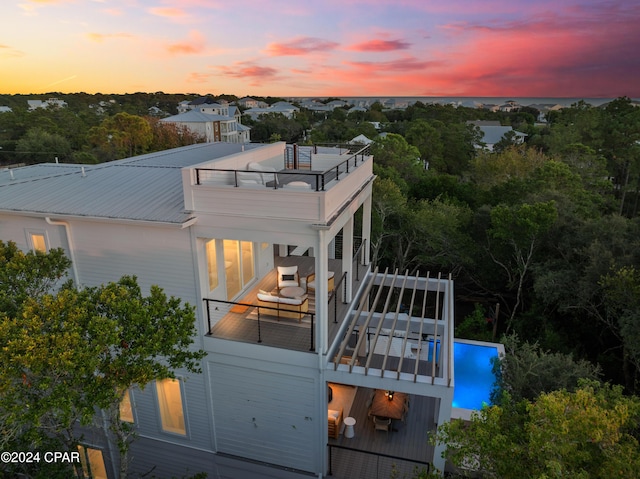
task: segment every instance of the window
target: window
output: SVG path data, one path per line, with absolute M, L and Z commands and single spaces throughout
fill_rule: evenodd
M 249 242 L 233 240 L 224 240 L 223 245 L 225 265 L 225 276 L 227 295 L 227 300 L 232 300 L 242 289 L 246 285 L 253 279 L 255 274 L 254 267 L 254 260 L 253 243 Z
M 136 422 L 134 420 L 133 411 L 130 394 L 129 390 L 126 390 L 123 398 L 120 404 L 120 419 L 123 421 L 132 423 Z
M 156 380 L 156 385 L 162 428 L 163 431 L 186 435 L 185 421 L 182 401 L 180 380 L 172 379 Z
M 29 243 L 29 247 L 35 252 L 39 252 L 46 253 L 48 248 L 47 247 L 47 242 L 46 233 L 43 231 L 34 232 L 36 231 L 28 231 L 27 235 Z
M 216 240 L 211 240 L 206 243 L 206 253 L 208 273 L 209 287 L 210 291 L 214 290 L 218 285 L 218 271 L 217 267 L 216 246 Z
M 84 475 L 85 478 L 102 479 L 108 479 L 102 452 L 101 450 L 79 445 L 78 449 L 80 453 L 80 459 Z

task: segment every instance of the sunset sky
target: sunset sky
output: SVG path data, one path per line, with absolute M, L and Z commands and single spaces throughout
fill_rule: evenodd
M 640 97 L 640 2 L 636 0 L 307 0 L 4 0 L 0 15 L 0 93 L 38 93 L 55 92 L 120 93 L 149 92 L 252 95 L 257 96 L 447 96 L 550 97 Z

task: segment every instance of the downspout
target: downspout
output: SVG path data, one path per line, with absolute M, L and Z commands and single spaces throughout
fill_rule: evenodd
M 64 226 L 68 245 L 69 249 L 69 253 L 70 259 L 72 263 L 71 265 L 75 283 L 78 288 L 80 284 L 79 277 L 77 267 L 75 259 L 74 246 L 72 239 L 69 223 L 64 221 L 53 220 L 49 217 L 45 217 L 46 222 L 51 225 L 56 226 Z

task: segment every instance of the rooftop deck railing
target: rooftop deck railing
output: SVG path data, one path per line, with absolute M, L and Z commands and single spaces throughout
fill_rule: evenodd
M 349 174 L 350 170 L 357 167 L 364 162 L 369 155 L 370 147 L 366 145 L 357 150 L 347 158 L 334 166 L 321 172 L 294 170 L 287 168 L 287 161 L 285 160 L 284 169 L 276 172 L 249 170 L 243 170 L 212 168 L 196 168 L 196 185 L 206 184 L 208 180 L 213 179 L 217 176 L 231 176 L 232 186 L 238 187 L 243 185 L 241 180 L 249 174 L 257 174 L 268 179 L 266 185 L 274 189 L 279 189 L 291 181 L 299 180 L 308 178 L 312 189 L 316 191 L 324 191 L 327 184 L 333 180 L 340 180 L 341 175 Z M 310 168 L 314 166 L 311 163 Z

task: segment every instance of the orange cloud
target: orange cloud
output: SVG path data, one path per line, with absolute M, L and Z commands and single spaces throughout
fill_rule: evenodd
M 203 52 L 206 46 L 206 41 L 204 36 L 198 31 L 194 30 L 189 33 L 189 40 L 171 44 L 166 47 L 168 52 L 172 54 L 197 54 Z
M 347 47 L 347 50 L 350 50 L 364 52 L 384 52 L 408 49 L 411 44 L 400 40 L 384 40 L 375 39 L 363 42 Z
M 310 37 L 299 37 L 284 43 L 272 43 L 268 45 L 265 51 L 269 56 L 299 56 L 314 52 L 322 52 L 334 50 L 339 44 L 332 41 Z
M 130 34 L 126 33 L 104 34 L 95 32 L 91 32 L 84 35 L 90 40 L 97 43 L 101 43 L 106 40 L 112 39 L 123 38 L 130 38 L 134 37 Z
M 24 55 L 24 53 L 11 47 L 7 45 L 0 44 L 0 58 L 3 58 L 20 57 Z

